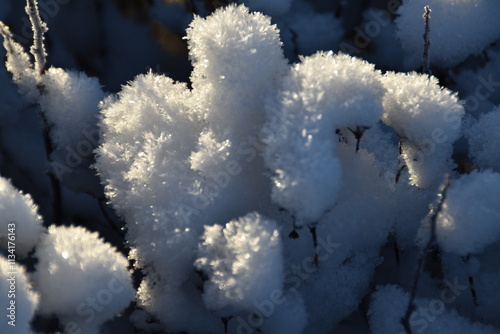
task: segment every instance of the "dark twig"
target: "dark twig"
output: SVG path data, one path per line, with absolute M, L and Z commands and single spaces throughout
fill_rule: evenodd
M 360 141 L 363 136 L 364 132 L 368 129 L 368 127 L 362 126 L 356 126 L 356 127 L 354 130 L 350 128 L 347 129 L 354 135 L 354 136 L 357 141 L 356 144 L 356 152 L 358 152 L 360 147 Z
M 477 295 L 474 282 L 474 277 L 470 275 L 468 275 L 469 287 L 474 306 L 477 307 L 479 306 Z M 462 257 L 462 261 L 467 265 L 469 261 L 470 257 L 468 254 L 466 257 Z
M 395 258 L 396 264 L 399 268 L 400 264 L 400 251 L 396 240 L 394 240 L 393 243 L 393 247 Z
M 289 28 L 290 33 L 292 34 L 292 38 L 291 39 L 293 47 L 293 51 L 294 55 L 298 58 L 300 54 L 300 52 L 297 39 L 298 39 L 298 35 L 296 31 L 291 28 Z
M 334 12 L 336 18 L 340 18 L 342 15 L 344 11 L 344 8 L 346 5 L 344 1 L 339 1 L 337 4 L 336 8 Z
M 396 185 L 398 183 L 402 173 L 405 167 L 407 167 L 407 166 L 402 156 L 404 150 L 403 149 L 404 142 L 406 138 L 405 137 L 398 134 L 398 144 L 399 160 L 399 164 L 397 172 L 396 171 L 395 181 Z
M 190 0 L 186 1 L 186 4 L 188 11 L 189 12 L 193 14 L 198 15 L 199 13 L 194 2 L 194 0 Z
M 314 252 L 314 258 L 313 262 L 315 267 L 318 268 L 319 265 L 318 248 L 317 234 L 316 227 L 316 222 L 313 226 L 309 226 L 309 229 L 311 233 L 313 242 Z
M 475 287 L 474 280 L 473 276 L 469 276 L 468 278 L 469 282 L 470 290 L 473 301 L 474 306 L 477 307 L 479 306 L 478 301 L 477 295 Z
M 52 190 L 53 208 L 53 219 L 54 223 L 58 224 L 62 223 L 63 210 L 62 205 L 62 190 L 60 180 L 56 177 L 51 169 L 50 170 L 51 166 L 49 166 L 49 170 L 47 172 L 50 182 Z M 46 120 L 43 113 L 41 113 L 43 120 L 44 129 L 43 131 L 44 143 L 46 152 L 46 156 L 49 163 L 52 161 L 51 156 L 53 149 L 53 143 L 50 136 L 50 129 Z
M 403 171 L 407 166 L 408 165 L 404 164 L 398 168 L 395 178 L 395 183 L 397 184 L 399 181 Z
M 446 198 L 446 193 L 450 183 L 448 174 L 446 174 L 445 179 L 439 190 L 437 201 L 432 206 L 426 219 L 430 219 L 430 237 L 425 248 L 420 251 L 412 289 L 407 309 L 404 316 L 401 320 L 401 322 L 407 334 L 412 334 L 410 322 L 411 316 L 416 308 L 415 301 L 422 269 L 425 262 L 426 254 L 432 251 L 437 239 L 436 232 L 437 217 L 442 208 Z
M 299 235 L 297 231 L 295 226 L 294 226 L 292 231 L 289 234 L 289 238 L 292 239 L 298 239 L 299 237 Z
M 45 23 L 41 20 L 40 15 L 38 9 L 37 0 L 27 0 L 26 11 L 29 17 L 30 21 L 32 25 L 33 33 L 33 44 L 30 50 L 35 60 L 35 70 L 37 75 L 41 75 L 45 73 L 46 59 L 46 53 L 43 41 L 44 39 L 44 35 L 48 29 Z
M 292 224 L 293 228 L 291 232 L 289 234 L 289 238 L 292 239 L 298 239 L 299 237 L 299 235 L 297 231 L 296 220 L 295 216 L 289 212 L 289 211 L 284 208 L 279 208 L 279 212 L 286 212 L 291 216 L 292 220 Z
M 398 133 L 398 145 L 399 155 L 402 155 L 403 153 L 403 142 L 405 138 L 401 136 Z
M 422 71 L 426 74 L 430 74 L 429 63 L 429 50 L 431 42 L 430 42 L 429 38 L 430 28 L 429 26 L 431 10 L 429 6 L 425 6 L 424 8 L 424 12 L 423 16 L 425 23 L 425 29 L 423 37 L 424 39 L 424 46 L 422 58 L 423 67 Z
M 228 326 L 229 322 L 233 317 L 231 316 L 227 316 L 229 317 L 221 317 L 221 320 L 224 326 L 224 334 L 229 334 L 228 330 Z

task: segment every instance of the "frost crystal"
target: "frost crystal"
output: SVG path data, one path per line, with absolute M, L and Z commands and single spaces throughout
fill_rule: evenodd
M 272 24 L 270 18 L 260 13 L 249 13 L 247 7 L 231 5 L 217 11 L 207 19 L 195 18 L 187 32 L 190 55 L 194 68 L 192 75 L 194 108 L 208 125 L 199 141 L 199 148 L 191 155 L 191 166 L 203 175 L 213 178 L 219 172 L 225 170 L 228 162 L 233 161 L 237 163 L 249 173 L 262 168 L 258 154 L 247 155 L 247 149 L 251 142 L 258 140 L 257 135 L 265 119 L 264 102 L 265 98 L 274 92 L 279 78 L 286 72 L 287 63 L 283 55 L 278 29 Z M 231 187 L 227 191 L 237 191 L 239 196 L 254 193 L 251 189 L 260 187 L 259 182 L 244 184 L 243 175 L 231 179 Z M 240 189 L 247 189 L 243 195 Z
M 97 233 L 91 233 L 81 227 L 59 227 L 51 226 L 38 247 L 36 253 L 39 260 L 34 277 L 36 289 L 40 292 L 40 312 L 46 315 L 57 314 L 64 323 L 72 322 L 85 333 L 95 333 L 102 324 L 127 307 L 131 300 L 134 292 L 129 273 L 127 269 L 128 263 L 127 259 L 108 244 L 99 239 Z
M 206 226 L 199 252 L 200 257 L 195 262 L 196 267 L 208 276 L 208 280 L 205 284 L 204 301 L 207 308 L 228 315 L 243 310 L 251 311 L 255 309 L 255 303 L 270 298 L 272 290 L 282 290 L 282 274 L 283 268 L 281 247 L 279 233 L 275 222 L 268 220 L 256 213 L 251 213 L 240 219 L 231 221 L 224 227 L 220 225 Z
M 454 166 L 451 156 L 453 152 L 453 144 L 459 136 L 461 127 L 461 120 L 465 110 L 458 100 L 457 95 L 446 89 L 439 86 L 436 78 L 414 73 L 408 74 L 391 72 L 386 74 L 382 79 L 388 93 L 383 98 L 384 113 L 383 118 L 384 123 L 394 128 L 398 135 L 403 152 L 403 157 L 411 175 L 411 183 L 421 188 L 426 188 L 441 181 L 445 173 L 452 170 Z
M 28 275 L 24 267 L 18 263 L 9 261 L 0 255 L 0 290 L 2 293 L 0 296 L 0 306 L 4 313 L 2 321 L 0 323 L 0 332 L 4 333 L 19 334 L 25 334 L 32 333 L 30 327 L 30 323 L 38 305 L 38 296 L 31 288 Z
M 293 67 L 288 75 L 283 81 L 279 94 L 267 105 L 268 121 L 263 131 L 267 145 L 264 155 L 266 163 L 273 173 L 274 186 L 272 192 L 273 200 L 293 213 L 304 223 L 316 222 L 331 206 L 335 201 L 341 181 L 341 171 L 336 152 L 337 140 L 336 129 L 353 128 L 366 128 L 372 126 L 379 120 L 382 113 L 381 100 L 385 91 L 380 81 L 380 75 L 371 64 L 347 55 L 333 55 L 329 53 L 319 53 L 313 56 L 304 58 L 301 63 Z
M 59 150 L 69 147 L 74 150 L 80 149 L 79 144 L 90 135 L 95 136 L 99 103 L 105 96 L 97 79 L 87 77 L 84 73 L 64 70 L 59 68 L 49 68 L 42 77 L 42 83 L 44 87 L 44 93 L 40 96 L 39 103 L 52 128 L 51 133 L 52 139 Z
M 447 192 L 446 200 L 437 220 L 437 236 L 439 244 L 444 251 L 466 256 L 470 253 L 480 253 L 489 245 L 500 240 L 500 209 L 497 201 L 500 196 L 500 174 L 489 171 L 480 173 L 476 172 L 463 176 L 459 179 L 452 182 Z
M 0 177 L 0 247 L 7 249 L 8 235 L 8 231 L 11 230 L 15 237 L 14 243 L 16 246 L 16 250 L 20 256 L 24 257 L 33 249 L 38 242 L 44 229 L 42 224 L 42 220 L 38 213 L 38 209 L 29 194 L 23 194 L 12 186 L 11 182 L 4 178 Z M 7 228 L 13 223 L 14 228 Z

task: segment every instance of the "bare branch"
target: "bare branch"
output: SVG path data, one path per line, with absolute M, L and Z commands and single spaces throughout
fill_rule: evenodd
M 422 58 L 423 67 L 422 71 L 426 74 L 430 74 L 430 70 L 429 68 L 430 64 L 429 59 L 429 50 L 431 42 L 429 41 L 430 26 L 429 26 L 431 10 L 429 6 L 428 5 L 424 7 L 424 12 L 423 16 L 425 23 L 425 29 L 423 37 L 424 39 L 424 48 Z
M 447 189 L 449 188 L 450 183 L 448 174 L 446 174 L 445 179 L 439 190 L 437 199 L 432 206 L 426 219 L 430 219 L 430 237 L 425 248 L 421 250 L 419 256 L 411 294 L 407 309 L 404 316 L 401 321 L 407 334 L 412 334 L 410 323 L 411 316 L 416 308 L 415 301 L 416 296 L 421 273 L 424 265 L 427 253 L 431 252 L 437 240 L 436 231 L 437 217 L 442 208 L 446 198 Z
M 309 226 L 310 233 L 311 232 L 313 243 L 314 252 L 313 263 L 316 269 L 319 265 L 318 247 L 317 234 L 316 227 L 316 223 L 313 224 L 315 225 Z
M 25 8 L 31 22 L 33 31 L 33 44 L 30 50 L 35 60 L 35 70 L 37 75 L 41 75 L 45 73 L 46 59 L 46 53 L 43 41 L 44 41 L 44 35 L 48 30 L 47 25 L 41 20 L 38 8 L 37 0 L 27 0 L 27 4 Z
M 2 22 L 0 22 L 0 34 L 4 39 L 3 44 L 7 57 L 5 65 L 7 70 L 12 74 L 13 80 L 19 88 L 19 92 L 27 98 L 31 102 L 35 103 L 40 95 L 39 91 L 37 87 L 37 76 L 34 71 L 32 61 L 28 53 L 27 54 L 22 46 L 14 40 L 14 37 L 9 28 Z
M 3 45 L 7 52 L 7 54 L 13 54 L 15 51 L 15 46 L 12 33 L 10 31 L 9 27 L 5 25 L 1 20 L 0 23 L 0 35 L 4 38 L 4 42 Z

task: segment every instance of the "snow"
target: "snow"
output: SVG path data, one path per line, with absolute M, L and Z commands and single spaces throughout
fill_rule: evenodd
M 429 0 L 425 4 L 415 0 L 405 0 L 398 10 L 399 17 L 395 20 L 397 27 L 397 35 L 406 53 L 407 58 L 405 60 L 409 69 L 417 69 L 421 64 L 421 57 L 423 50 L 424 21 L 422 17 L 424 5 L 429 5 L 432 11 L 430 21 L 430 65 L 438 67 L 452 67 L 464 61 L 468 56 L 479 54 L 489 45 L 500 37 L 500 23 L 492 13 L 498 13 L 500 9 L 500 3 L 495 0 Z
M 105 183 L 107 195 L 115 209 L 126 220 L 128 229 L 127 238 L 132 248 L 130 256 L 141 269 L 148 275 L 137 292 L 137 301 L 173 329 L 199 331 L 199 326 L 192 322 L 189 315 L 196 312 L 200 318 L 205 314 L 204 322 L 205 326 L 214 321 L 203 307 L 201 299 L 191 298 L 197 291 L 192 279 L 198 237 L 203 232 L 202 213 L 210 203 L 210 197 L 206 197 L 200 187 L 201 178 L 190 169 L 189 156 L 196 147 L 197 139 L 201 130 L 201 123 L 188 105 L 191 95 L 185 84 L 177 83 L 165 76 L 150 73 L 136 77 L 117 96 L 110 96 L 102 104 L 102 117 L 100 125 L 102 142 L 97 151 L 98 157 L 96 167 Z M 176 305 L 174 310 L 171 303 Z
M 387 90 L 383 103 L 385 112 L 382 119 L 386 125 L 393 127 L 397 133 L 403 150 L 403 157 L 411 175 L 410 182 L 420 188 L 427 188 L 440 182 L 447 171 L 451 171 L 455 167 L 451 157 L 453 150 L 453 144 L 460 134 L 461 120 L 464 114 L 464 109 L 456 94 L 445 88 L 441 87 L 435 77 L 413 73 L 408 74 L 389 72 L 383 78 L 383 83 Z
M 500 158 L 497 152 L 500 147 L 500 134 L 497 130 L 500 125 L 500 109 L 497 107 L 492 111 L 481 116 L 479 120 L 466 130 L 466 132 L 469 142 L 469 154 L 476 168 L 483 170 L 489 169 L 500 173 Z
M 105 96 L 97 79 L 88 77 L 85 73 L 72 71 L 68 71 L 58 68 L 49 68 L 43 77 L 41 83 L 44 87 L 44 94 L 40 96 L 39 102 L 41 107 L 51 126 L 51 136 L 56 146 L 60 150 L 69 147 L 76 150 L 79 143 L 85 139 L 84 132 L 95 134 L 99 103 Z
M 213 177 L 215 173 L 225 169 L 227 162 L 234 159 L 243 167 L 253 163 L 241 152 L 241 148 L 250 138 L 255 136 L 264 121 L 264 99 L 274 91 L 278 79 L 285 73 L 287 64 L 282 52 L 278 29 L 271 23 L 270 18 L 258 13 L 249 13 L 247 7 L 231 5 L 217 11 L 206 19 L 195 18 L 187 31 L 189 54 L 194 67 L 191 77 L 193 88 L 193 107 L 207 124 L 204 134 L 200 137 L 199 148 L 191 155 L 191 165 L 194 170 L 198 170 L 204 175 Z M 232 183 L 243 182 L 236 179 Z
M 364 293 L 368 290 L 375 269 L 381 262 L 378 250 L 385 243 L 393 225 L 393 218 L 387 215 L 396 194 L 391 193 L 389 185 L 375 164 L 373 156 L 364 150 L 356 151 L 349 145 L 341 143 L 338 152 L 344 173 L 342 186 L 337 201 L 330 211 L 322 218 L 317 226 L 317 233 L 319 240 L 318 259 L 319 263 L 317 271 L 310 268 L 305 260 L 304 249 L 298 247 L 297 240 L 291 240 L 290 246 L 302 251 L 295 254 L 291 260 L 293 264 L 287 268 L 294 273 L 292 277 L 307 278 L 300 283 L 299 289 L 304 299 L 309 320 L 305 333 L 332 331 L 342 320 L 357 309 Z M 305 239 L 305 250 L 311 252 L 310 240 L 302 231 L 300 239 Z M 297 273 L 297 264 L 305 273 Z M 332 286 L 325 290 L 324 286 Z
M 267 303 L 267 310 L 262 302 L 260 312 L 265 316 L 265 312 L 273 313 L 266 320 L 262 326 L 263 331 L 267 333 L 280 334 L 296 334 L 303 333 L 307 324 L 308 318 L 303 299 L 298 293 L 294 293 L 293 290 L 285 294 L 274 294 L 268 302 L 273 302 L 275 305 Z
M 500 85 L 498 80 L 500 77 L 500 52 L 496 46 L 495 48 L 486 49 L 483 53 L 481 57 L 477 57 L 468 62 L 460 71 L 449 71 L 450 79 L 451 80 L 449 88 L 457 92 L 465 101 L 464 106 L 468 115 L 477 118 L 484 114 L 492 111 L 500 102 L 500 96 L 498 88 Z
M 189 168 L 186 160 L 195 146 L 200 127 L 197 123 L 195 117 L 185 104 L 191 95 L 184 84 L 176 83 L 164 76 L 151 73 L 141 75 L 127 85 L 116 97 L 111 96 L 101 104 L 102 116 L 100 127 L 102 133 L 101 146 L 96 150 L 98 157 L 96 167 L 105 183 L 107 193 L 114 207 L 122 214 L 142 206 L 145 198 L 141 191 L 148 190 L 153 197 L 156 192 L 161 193 L 165 188 L 165 184 L 175 185 L 179 188 L 169 188 L 168 192 L 162 194 L 160 198 L 168 198 L 183 190 L 183 184 L 177 178 L 180 173 L 174 173 L 175 168 L 179 172 Z M 142 168 L 150 169 L 151 173 L 143 173 Z M 153 165 L 157 168 L 149 167 Z M 164 173 L 169 170 L 169 174 Z
M 7 53 L 6 69 L 13 75 L 13 80 L 18 86 L 19 93 L 25 96 L 30 102 L 34 102 L 40 94 L 37 87 L 37 83 L 38 77 L 35 73 L 29 56 L 21 45 L 13 40 L 13 36 L 8 27 L 2 22 L 0 22 L 0 30 L 4 40 L 3 45 Z
M 280 238 L 275 222 L 267 219 L 256 213 L 251 213 L 241 218 L 230 222 L 224 226 L 218 225 L 206 226 L 199 248 L 199 256 L 195 263 L 196 268 L 208 276 L 208 281 L 204 285 L 203 299 L 208 309 L 215 311 L 225 316 L 231 315 L 238 311 L 244 310 L 253 311 L 257 302 L 270 298 L 273 291 L 283 291 L 282 276 L 283 268 Z
M 500 239 L 500 210 L 497 204 L 497 200 L 500 195 L 500 174 L 489 171 L 475 172 L 463 176 L 456 180 L 451 181 L 451 185 L 447 192 L 443 207 L 437 218 L 437 232 L 438 243 L 444 251 L 464 256 L 470 253 L 481 253 L 487 246 Z
M 46 37 L 47 70 L 38 74 L 28 50 L 31 34 L 29 19 L 18 19 L 23 3 L 6 0 L 0 6 L 0 15 L 12 28 L 1 27 L 8 62 L 0 72 L 0 174 L 0 236 L 2 257 L 10 252 L 4 247 L 11 220 L 16 220 L 16 244 L 21 285 L 18 291 L 24 317 L 18 318 L 21 332 L 142 333 L 164 332 L 173 333 L 404 333 L 400 321 L 411 291 L 422 242 L 429 237 L 429 204 L 436 200 L 436 189 L 447 172 L 451 183 L 437 221 L 437 251 L 427 258 L 418 282 L 416 315 L 412 318 L 413 332 L 494 333 L 500 328 L 497 306 L 500 295 L 498 200 L 498 103 L 499 23 L 492 21 L 500 6 L 491 0 L 431 0 L 431 65 L 436 76 L 391 72 L 420 67 L 424 8 L 418 1 L 319 1 L 297 0 L 216 2 L 161 1 L 82 2 L 40 1 L 41 14 L 51 31 Z M 49 172 L 60 178 L 62 221 L 49 228 L 57 202 Z M 48 158 L 43 136 L 49 131 L 55 150 Z M 337 49 L 354 53 L 357 58 L 341 53 Z
M 37 244 L 44 230 L 42 219 L 38 213 L 38 209 L 29 194 L 24 194 L 14 187 L 10 180 L 0 177 L 0 240 L 2 248 L 7 249 L 8 235 L 10 229 L 15 235 L 15 240 L 11 240 L 16 246 L 16 251 L 19 257 L 25 257 Z
M 30 327 L 30 323 L 34 315 L 38 305 L 38 294 L 32 290 L 29 277 L 24 266 L 16 262 L 9 261 L 4 256 L 0 256 L 0 290 L 2 293 L 0 296 L 0 306 L 4 314 L 4 318 L 0 323 L 0 330 L 2 333 L 23 334 L 33 333 Z M 12 313 L 10 309 L 14 309 Z
M 36 250 L 36 256 L 39 260 L 36 266 L 36 271 L 33 276 L 35 287 L 40 294 L 40 312 L 46 315 L 57 314 L 67 328 L 76 328 L 81 329 L 83 333 L 94 333 L 102 324 L 127 307 L 133 296 L 134 292 L 129 272 L 127 259 L 110 245 L 99 238 L 96 232 L 92 233 L 81 227 L 59 227 L 51 226 Z
M 374 70 L 373 66 L 361 60 L 342 54 L 336 55 L 320 52 L 313 56 L 304 58 L 301 63 L 292 67 L 288 75 L 283 81 L 278 97 L 270 101 L 267 108 L 268 120 L 263 130 L 264 140 L 267 146 L 264 152 L 265 163 L 273 173 L 273 200 L 297 216 L 299 225 L 316 222 L 334 204 L 341 181 L 342 172 L 335 152 L 337 143 L 335 129 L 366 127 L 374 126 L 382 114 L 381 97 L 384 92 L 380 79 L 380 73 Z M 357 80 L 352 80 L 354 74 Z
M 468 333 L 481 334 L 489 334 L 500 333 L 498 329 L 483 324 L 478 322 L 472 322 L 462 317 L 453 309 L 446 308 L 446 299 L 435 299 L 417 298 L 416 303 L 416 309 L 410 319 L 410 325 L 413 332 L 423 332 L 433 334 L 464 334 Z M 379 286 L 374 294 L 373 294 L 369 312 L 369 319 L 371 332 L 375 334 L 382 333 L 405 333 L 401 321 L 408 305 L 410 294 L 398 286 L 392 285 Z

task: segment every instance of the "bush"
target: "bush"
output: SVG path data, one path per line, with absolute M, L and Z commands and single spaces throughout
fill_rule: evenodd
M 500 181 L 495 127 L 499 114 L 494 67 L 500 30 L 494 18 L 499 6 L 492 0 L 430 1 L 431 18 L 416 1 L 325 2 L 319 1 L 246 1 L 242 4 L 152 1 L 121 2 L 122 17 L 112 3 L 95 1 L 92 5 L 58 0 L 26 2 L 34 42 L 28 54 L 23 46 L 25 39 L 0 23 L 7 63 L 1 73 L 0 178 L 0 274 L 4 293 L 0 297 L 7 316 L 0 325 L 1 332 L 26 333 L 335 333 L 500 333 L 496 309 L 500 288 L 500 274 L 496 257 L 500 248 L 498 192 Z M 139 66 L 161 54 L 159 44 L 167 53 L 169 66 L 181 65 L 184 50 L 193 66 L 188 84 L 178 80 L 189 67 L 170 76 Z M 89 29 L 70 39 L 64 29 L 75 21 L 84 27 L 83 14 L 102 24 L 108 36 Z M 19 2 L 3 1 L 0 16 L 12 21 Z M 131 49 L 141 47 L 144 60 Z M 466 80 L 476 76 L 479 86 Z

